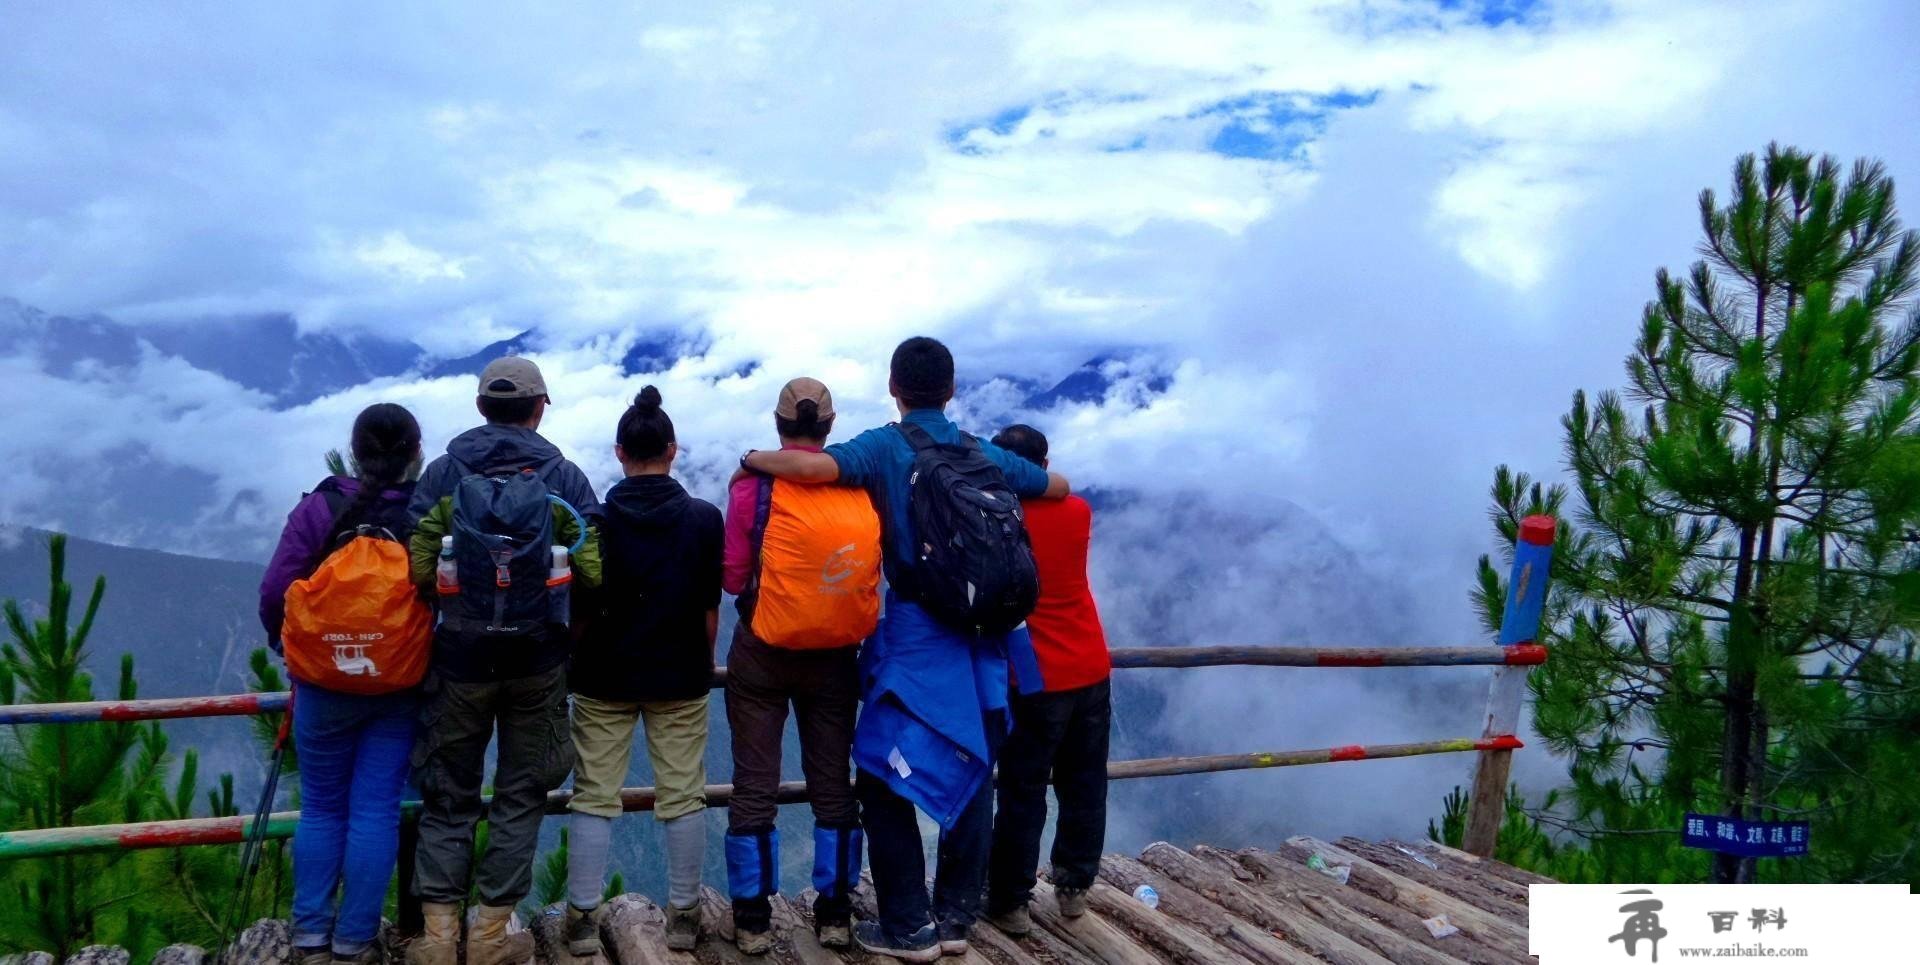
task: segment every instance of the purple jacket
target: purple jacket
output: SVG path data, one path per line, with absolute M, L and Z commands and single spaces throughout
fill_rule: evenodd
M 359 482 L 351 477 L 333 476 L 316 486 L 314 491 L 304 496 L 291 512 L 276 549 L 265 571 L 260 589 L 259 614 L 270 644 L 277 653 L 280 648 L 280 632 L 284 618 L 285 596 L 292 583 L 308 576 L 315 559 L 332 535 L 334 519 L 323 489 L 333 489 L 352 500 L 359 492 Z M 376 512 L 382 512 L 390 508 L 403 509 L 412 496 L 412 484 L 382 491 Z M 404 541 L 406 534 L 397 534 Z

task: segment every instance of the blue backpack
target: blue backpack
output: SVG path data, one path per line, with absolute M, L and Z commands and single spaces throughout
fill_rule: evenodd
M 521 637 L 545 638 L 548 626 L 568 623 L 563 587 L 549 587 L 554 536 L 551 506 L 558 503 L 579 519 L 577 511 L 549 491 L 542 467 L 519 467 L 465 475 L 457 485 L 452 498 L 451 537 L 459 592 L 441 597 L 444 630 L 481 640 Z

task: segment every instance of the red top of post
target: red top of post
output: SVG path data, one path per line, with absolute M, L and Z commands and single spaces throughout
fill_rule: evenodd
M 1542 514 L 1526 516 L 1521 522 L 1519 529 L 1519 540 L 1535 545 L 1549 546 L 1554 543 L 1557 523 L 1554 517 Z

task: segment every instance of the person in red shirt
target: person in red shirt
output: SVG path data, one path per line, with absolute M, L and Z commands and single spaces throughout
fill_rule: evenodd
M 1092 507 L 1077 495 L 1058 500 L 1031 500 L 1022 504 L 1039 577 L 1039 599 L 1026 624 L 1037 658 L 1040 681 L 1019 680 L 1011 701 L 1013 725 L 999 764 L 998 808 L 993 829 L 987 910 L 994 923 L 1010 934 L 1026 934 L 1033 926 L 1028 910 L 1046 816 L 1046 789 L 1050 778 L 1059 806 L 1050 877 L 1063 915 L 1075 918 L 1086 910 L 1085 894 L 1098 874 L 1106 823 L 1107 762 L 1111 716 L 1110 654 L 1087 576 Z M 1041 432 L 1025 425 L 1012 425 L 993 438 L 992 444 L 1047 468 L 1048 441 Z

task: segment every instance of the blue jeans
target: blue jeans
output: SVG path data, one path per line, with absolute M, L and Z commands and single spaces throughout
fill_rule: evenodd
M 299 766 L 301 815 L 293 838 L 294 890 L 292 907 L 293 945 L 303 949 L 330 945 L 337 954 L 356 954 L 375 938 L 397 856 L 401 798 L 418 726 L 418 704 L 415 692 L 372 696 L 339 693 L 296 682 L 293 731 Z

